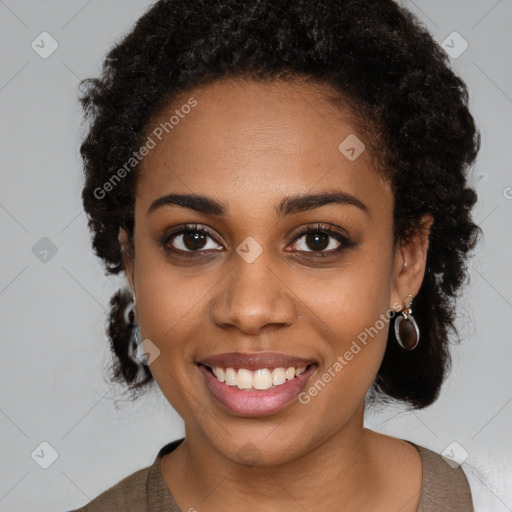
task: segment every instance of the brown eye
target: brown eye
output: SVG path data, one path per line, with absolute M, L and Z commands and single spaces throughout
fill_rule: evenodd
M 207 239 L 207 235 L 197 232 L 190 232 L 182 235 L 182 242 L 185 247 L 189 250 L 194 250 L 203 249 Z
M 350 245 L 348 238 L 342 234 L 326 228 L 317 227 L 315 228 L 307 228 L 300 233 L 296 238 L 295 246 L 295 250 L 304 252 L 319 253 L 314 256 L 324 256 L 333 253 L 339 252 L 346 246 Z
M 329 236 L 322 233 L 312 233 L 305 235 L 305 244 L 314 251 L 320 251 L 324 250 L 328 247 L 329 243 Z
M 162 244 L 167 251 L 176 252 L 190 253 L 220 249 L 222 249 L 222 246 L 216 242 L 212 234 L 204 227 L 198 228 L 194 226 L 185 226 L 164 237 Z

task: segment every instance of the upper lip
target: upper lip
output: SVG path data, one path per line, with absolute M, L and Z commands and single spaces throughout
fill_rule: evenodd
M 316 363 L 313 359 L 303 358 L 282 353 L 271 352 L 249 353 L 232 352 L 214 355 L 206 357 L 200 360 L 199 363 L 207 366 L 214 367 L 229 368 L 238 369 L 242 368 L 250 370 L 262 369 L 266 368 L 271 369 L 282 367 L 286 368 L 291 367 L 300 368 L 305 367 L 312 363 Z

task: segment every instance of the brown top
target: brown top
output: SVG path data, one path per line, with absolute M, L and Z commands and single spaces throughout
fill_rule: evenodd
M 151 466 L 141 469 L 130 475 L 102 493 L 88 504 L 81 508 L 70 512 L 186 512 L 180 509 L 176 503 L 165 482 L 161 468 L 161 460 L 164 455 L 174 450 L 184 439 L 179 439 L 166 445 L 159 450 L 154 462 Z M 417 512 L 473 512 L 473 504 L 468 481 L 463 470 L 460 466 L 454 469 L 446 462 L 442 456 L 426 448 L 407 441 L 417 448 L 422 460 L 423 473 L 421 494 Z

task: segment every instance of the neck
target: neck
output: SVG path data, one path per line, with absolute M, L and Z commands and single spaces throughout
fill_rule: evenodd
M 305 454 L 285 463 L 269 465 L 247 465 L 227 458 L 218 452 L 207 439 L 199 434 L 197 430 L 186 429 L 186 438 L 163 465 L 164 477 L 175 499 L 183 510 L 197 510 L 203 512 L 234 509 L 241 506 L 245 512 L 287 511 L 292 510 L 340 510 L 340 503 L 344 503 L 343 510 L 370 510 L 375 503 L 379 479 L 375 467 L 375 454 L 372 448 L 372 432 L 363 427 L 364 404 L 349 423 L 326 439 L 322 438 L 312 445 Z M 319 489 L 332 491 L 319 493 Z

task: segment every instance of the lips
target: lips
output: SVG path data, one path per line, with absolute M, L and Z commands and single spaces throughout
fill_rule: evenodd
M 313 374 L 317 373 L 318 365 L 314 359 L 303 358 L 280 353 L 267 352 L 250 354 L 238 353 L 227 353 L 207 357 L 196 363 L 210 396 L 214 399 L 215 403 L 234 415 L 250 417 L 271 415 L 279 412 L 294 402 L 305 387 Z M 262 387 L 257 386 L 255 378 L 253 384 L 257 389 L 251 388 L 250 383 L 240 383 L 240 374 L 243 373 L 243 382 L 252 373 L 263 374 L 268 380 L 270 371 L 274 378 L 273 385 L 269 382 L 263 383 Z M 291 371 L 283 380 L 284 368 Z M 238 379 L 233 381 L 233 376 L 238 372 Z M 295 368 L 301 368 L 300 373 L 295 373 Z M 263 378 L 262 374 L 257 376 Z

